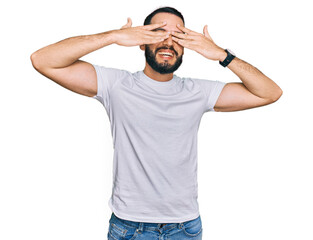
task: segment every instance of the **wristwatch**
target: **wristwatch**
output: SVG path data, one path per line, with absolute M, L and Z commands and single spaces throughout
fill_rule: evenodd
M 225 51 L 227 54 L 227 56 L 223 62 L 219 61 L 220 64 L 224 67 L 226 67 L 235 57 L 236 56 L 235 53 L 234 53 L 229 49 L 225 49 Z

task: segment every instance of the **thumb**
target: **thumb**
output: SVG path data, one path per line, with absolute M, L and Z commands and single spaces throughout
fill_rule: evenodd
M 128 17 L 127 20 L 127 24 L 125 24 L 125 25 L 121 27 L 121 29 L 128 28 L 132 26 L 132 21 L 130 17 Z
M 211 40 L 212 41 L 213 41 L 211 37 L 208 32 L 208 28 L 207 30 L 208 26 L 206 25 L 205 24 L 203 31 L 204 36 Z

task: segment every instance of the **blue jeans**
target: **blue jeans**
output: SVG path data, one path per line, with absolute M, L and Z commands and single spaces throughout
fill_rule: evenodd
M 200 216 L 195 219 L 180 223 L 156 223 L 138 222 L 130 221 L 118 218 L 113 212 L 109 221 L 109 228 L 107 236 L 109 240 L 185 240 L 189 239 L 196 240 L 202 240 L 202 224 Z

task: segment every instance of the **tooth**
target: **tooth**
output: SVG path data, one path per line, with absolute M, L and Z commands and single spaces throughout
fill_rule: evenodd
M 171 53 L 164 52 L 160 52 L 160 54 L 164 55 L 173 56 L 173 54 Z

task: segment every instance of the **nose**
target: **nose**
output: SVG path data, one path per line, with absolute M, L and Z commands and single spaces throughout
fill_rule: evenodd
M 167 46 L 172 46 L 173 45 L 173 41 L 171 33 L 168 38 L 164 40 L 164 44 L 169 45 Z

